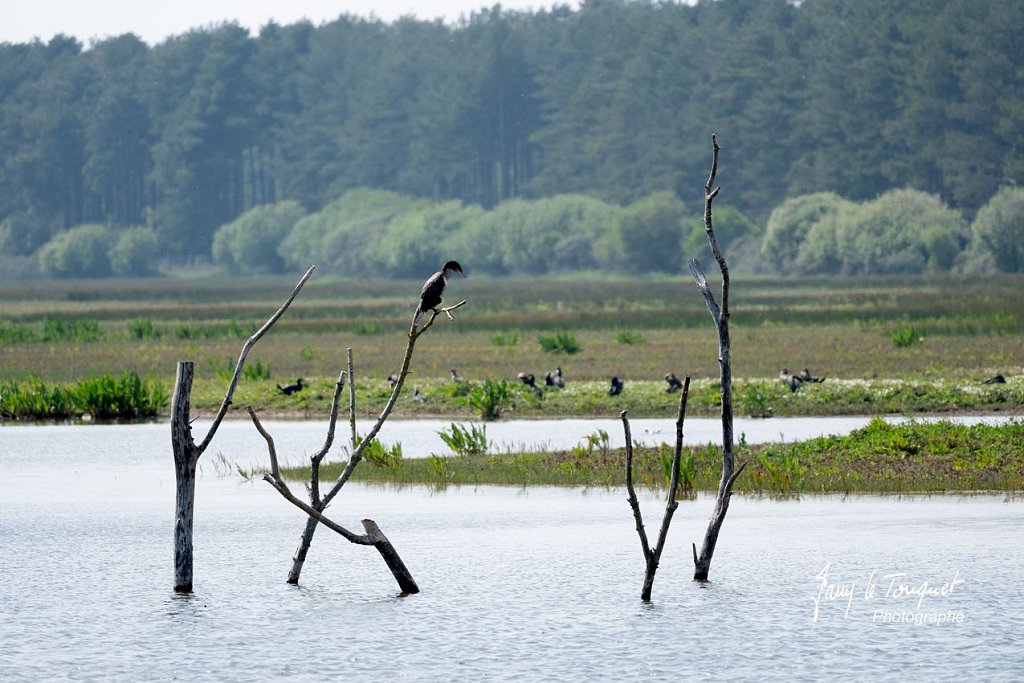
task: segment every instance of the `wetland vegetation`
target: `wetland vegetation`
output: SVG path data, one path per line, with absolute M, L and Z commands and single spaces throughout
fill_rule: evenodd
M 948 277 L 845 279 L 735 279 L 732 326 L 737 416 L 857 415 L 987 412 L 1024 413 L 1024 303 L 1019 275 L 962 280 Z M 716 340 L 699 295 L 688 279 L 579 277 L 499 280 L 472 276 L 458 283 L 458 297 L 470 299 L 455 321 L 437 325 L 425 340 L 396 415 L 444 416 L 460 422 L 480 417 L 614 417 L 625 408 L 632 417 L 673 417 L 678 394 L 665 393 L 664 373 L 691 374 L 689 416 L 718 414 Z M 291 283 L 280 278 L 192 279 L 0 283 L 0 403 L 4 418 L 60 418 L 46 400 L 65 402 L 71 415 L 137 417 L 165 410 L 177 360 L 196 361 L 193 407 L 210 415 L 216 409 L 242 340 L 262 321 Z M 315 279 L 248 360 L 254 370 L 242 377 L 234 399 L 238 411 L 251 404 L 265 416 L 325 418 L 337 373 L 349 346 L 354 348 L 359 415 L 375 418 L 390 392 L 386 379 L 401 356 L 418 282 Z M 859 435 L 787 445 L 739 447 L 752 463 L 738 484 L 745 491 L 787 491 L 1019 489 L 1021 478 L 1021 427 L 887 427 L 877 424 Z M 621 481 L 622 454 L 594 439 L 571 452 L 416 459 L 386 458 L 389 468 L 360 468 L 360 476 L 390 481 L 530 483 L 612 485 Z M 93 395 L 145 395 L 147 411 L 104 413 L 73 403 L 90 386 Z M 690 486 L 714 487 L 717 463 L 710 446 L 689 450 Z M 637 481 L 661 485 L 665 455 L 658 448 L 639 451 Z M 776 378 L 781 368 L 808 368 L 827 379 L 792 392 Z M 520 371 L 542 377 L 561 366 L 567 386 L 533 392 L 515 378 Z M 622 396 L 608 396 L 608 377 L 626 378 Z M 303 390 L 286 396 L 277 387 L 305 378 Z M 454 434 L 457 443 L 466 443 L 471 433 Z M 999 373 L 1006 383 L 983 383 Z M 912 327 L 914 343 L 900 343 Z M 464 381 L 451 380 L 453 367 Z

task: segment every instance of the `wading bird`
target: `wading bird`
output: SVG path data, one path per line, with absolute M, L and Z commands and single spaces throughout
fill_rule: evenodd
M 289 396 L 302 390 L 304 385 L 304 379 L 298 378 L 294 384 L 287 385 L 283 387 L 278 384 L 277 387 L 284 395 L 289 395 Z
M 802 382 L 813 383 L 817 383 L 824 382 L 826 378 L 824 377 L 814 377 L 806 367 L 799 373 L 798 377 Z
M 545 385 L 561 388 L 565 387 L 565 381 L 560 367 L 556 367 L 556 371 L 546 373 L 545 378 Z
M 420 299 L 414 319 L 414 326 L 419 324 L 421 316 L 427 311 L 437 312 L 437 307 L 442 303 L 442 297 L 447 281 L 453 272 L 465 276 L 461 265 L 456 261 L 448 261 L 443 266 L 441 270 L 435 273 L 424 283 L 420 295 Z
M 665 381 L 667 382 L 668 386 L 665 390 L 666 393 L 673 393 L 682 389 L 683 385 L 674 373 L 669 373 L 664 376 Z
M 790 374 L 787 368 L 785 368 L 780 372 L 779 377 L 780 381 L 789 388 L 792 392 L 796 392 L 802 385 L 802 381 L 799 376 Z

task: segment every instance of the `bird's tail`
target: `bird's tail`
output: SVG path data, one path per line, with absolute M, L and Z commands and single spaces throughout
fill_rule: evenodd
M 418 328 L 419 324 L 424 312 L 421 308 L 417 307 L 413 320 L 412 324 L 414 328 Z

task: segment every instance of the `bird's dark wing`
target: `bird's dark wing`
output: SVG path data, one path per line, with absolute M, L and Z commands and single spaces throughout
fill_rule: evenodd
M 439 271 L 430 277 L 425 283 L 421 291 L 419 309 L 423 311 L 434 309 L 440 304 L 442 300 L 441 296 L 445 287 L 445 281 L 442 272 Z

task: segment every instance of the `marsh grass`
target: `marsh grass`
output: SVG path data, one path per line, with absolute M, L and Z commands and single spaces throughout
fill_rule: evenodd
M 845 412 L 947 410 L 1021 406 L 1017 388 L 974 396 L 964 390 L 999 372 L 1012 380 L 1024 375 L 1024 277 L 946 278 L 734 278 L 732 309 L 734 372 L 738 382 L 763 383 L 744 395 L 737 384 L 737 405 L 745 415 L 839 414 Z M 716 341 L 701 299 L 687 278 L 615 279 L 615 287 L 597 287 L 591 278 L 494 279 L 476 277 L 460 282 L 460 294 L 471 301 L 456 322 L 432 332 L 415 367 L 417 385 L 432 396 L 423 406 L 400 403 L 401 413 L 458 416 L 472 414 L 442 386 L 453 366 L 474 386 L 488 377 L 513 381 L 521 370 L 540 377 L 554 365 L 549 351 L 523 340 L 569 332 L 581 349 L 559 360 L 568 380 L 564 392 L 546 391 L 544 401 L 518 400 L 510 413 L 526 415 L 615 415 L 626 403 L 634 416 L 671 415 L 671 402 L 659 395 L 664 373 L 689 374 L 695 381 L 718 377 Z M 237 357 L 239 342 L 266 316 L 267 300 L 292 283 L 290 278 L 218 279 L 0 283 L 0 377 L 62 383 L 130 368 L 171 385 L 177 361 L 185 356 L 197 362 L 197 387 L 209 379 L 224 387 L 216 372 L 226 358 Z M 343 363 L 346 345 L 355 348 L 362 376 L 383 382 L 404 350 L 410 313 L 420 282 L 324 278 L 310 282 L 293 311 L 260 344 L 261 358 L 277 375 L 330 383 Z M 782 367 L 807 368 L 830 379 L 788 398 L 772 380 Z M 72 330 L 76 319 L 105 333 L 102 343 L 83 343 L 89 331 L 61 333 L 60 341 L 42 341 L 44 321 L 60 319 Z M 253 387 L 275 409 L 294 411 L 321 404 L 315 394 L 278 402 L 270 390 Z M 910 324 L 927 342 L 898 348 L 885 332 Z M 596 389 L 614 375 L 626 379 L 625 395 L 612 404 Z M 871 383 L 898 380 L 908 387 L 903 395 L 885 397 L 882 385 L 860 389 L 853 383 L 861 378 Z M 136 338 L 128 329 L 131 320 L 150 321 L 163 338 Z M 643 339 L 643 345 L 620 343 L 616 336 L 624 330 Z M 925 386 L 930 382 L 947 382 L 950 388 Z M 832 387 L 834 378 L 850 382 Z
M 118 378 L 108 374 L 82 380 L 70 386 L 49 385 L 37 378 L 30 378 L 23 382 L 11 381 L 0 385 L 0 417 L 16 420 L 63 419 L 79 417 L 88 414 L 91 418 L 100 420 L 153 418 L 169 404 L 170 395 L 160 382 L 143 380 L 135 371 L 127 371 Z
M 741 445 L 736 450 L 737 461 L 750 460 L 750 464 L 737 481 L 736 488 L 742 493 L 787 496 L 812 493 L 905 493 L 963 491 L 1020 491 L 1024 480 L 1024 422 L 1018 421 L 999 426 L 964 426 L 949 422 L 889 424 L 877 419 L 863 428 L 843 437 L 823 437 L 793 444 Z M 623 487 L 624 450 L 582 446 L 565 451 L 546 453 L 507 453 L 454 458 L 440 457 L 403 460 L 398 468 L 356 470 L 356 480 L 402 484 L 467 485 L 477 484 Z M 684 488 L 707 492 L 716 490 L 721 470 L 721 448 L 712 444 L 684 448 L 682 469 Z M 634 479 L 638 486 L 663 490 L 667 485 L 665 461 L 670 445 L 635 449 Z M 297 479 L 309 476 L 304 466 L 285 471 L 287 477 Z M 343 465 L 334 464 L 321 470 L 324 477 L 337 477 Z

